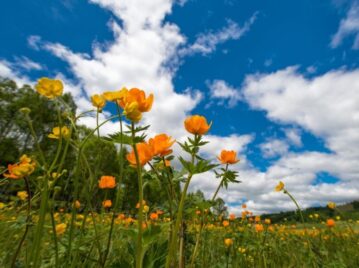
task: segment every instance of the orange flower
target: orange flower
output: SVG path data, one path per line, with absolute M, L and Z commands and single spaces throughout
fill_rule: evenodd
M 225 227 L 229 226 L 230 223 L 228 222 L 230 221 L 224 220 L 222 223 L 223 226 Z
M 8 173 L 3 174 L 5 178 L 14 179 L 19 179 L 29 175 L 34 172 L 36 165 L 36 163 L 30 158 L 26 155 L 22 155 L 20 158 L 20 163 L 14 164 L 9 164 L 8 167 Z
M 242 204 L 242 208 L 245 209 L 247 208 L 247 206 L 244 202 L 244 204 Z
M 332 227 L 336 226 L 335 225 L 335 221 L 332 219 L 327 219 L 327 221 L 326 225 L 331 228 Z
M 261 224 L 255 224 L 255 228 L 256 232 L 262 232 L 264 230 L 264 226 Z
M 149 139 L 149 142 L 148 142 L 152 149 L 153 156 L 157 156 L 158 154 L 161 158 L 162 157 L 171 153 L 172 153 L 172 150 L 170 148 L 174 143 L 176 141 L 169 136 L 165 134 L 161 134 L 157 135 L 153 138 Z
M 125 214 L 122 213 L 118 215 L 118 219 L 123 220 L 127 219 L 126 218 Z
M 190 133 L 193 134 L 203 135 L 207 133 L 210 128 L 212 123 L 208 124 L 206 118 L 202 116 L 198 115 L 192 115 L 194 116 L 187 117 L 184 122 L 185 129 Z
M 235 213 L 234 215 L 233 213 L 229 215 L 229 219 L 233 221 L 234 220 L 236 219 Z
M 115 179 L 115 177 L 111 176 L 102 176 L 100 179 L 99 184 L 99 188 L 102 189 L 110 189 L 115 188 L 116 184 Z
M 81 204 L 79 200 L 76 200 L 74 203 L 74 207 L 78 209 L 81 207 Z
M 137 88 L 131 88 L 126 94 L 125 93 L 123 98 L 119 99 L 119 104 L 124 110 L 126 106 L 131 104 L 132 103 L 137 103 L 138 105 L 138 109 L 141 113 L 143 112 L 147 112 L 151 109 L 153 102 L 153 98 L 154 100 L 153 94 L 150 94 L 147 99 L 144 91 Z
M 226 238 L 225 240 L 224 238 L 224 243 L 226 246 L 227 247 L 231 247 L 229 246 L 233 245 L 233 240 L 230 238 Z
M 104 208 L 108 208 L 112 207 L 112 201 L 110 200 L 106 200 L 102 202 L 102 204 Z
M 255 216 L 255 222 L 260 222 L 261 218 L 260 220 L 260 216 Z
M 219 161 L 223 164 L 234 164 L 240 161 L 237 157 L 236 152 L 232 150 L 233 151 L 230 151 L 222 150 L 220 156 L 217 157 Z
M 201 215 L 201 211 L 200 210 L 196 210 L 195 214 L 196 212 L 196 215 Z
M 158 220 L 158 214 L 156 213 L 151 213 L 150 215 L 150 219 L 153 220 Z
M 137 151 L 138 153 L 139 163 L 142 167 L 143 166 L 152 159 L 153 155 L 152 154 L 152 148 L 147 143 L 143 142 L 144 143 L 140 143 L 136 144 Z M 126 157 L 130 164 L 135 167 L 137 164 L 135 154 L 133 149 L 132 152 L 128 154 L 127 155 Z

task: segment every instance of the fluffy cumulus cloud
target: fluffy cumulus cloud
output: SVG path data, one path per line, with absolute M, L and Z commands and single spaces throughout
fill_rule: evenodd
M 211 82 L 207 82 L 207 84 L 210 90 L 210 95 L 212 99 L 217 100 L 219 105 L 223 105 L 225 104 L 231 107 L 235 106 L 240 99 L 241 101 L 241 97 L 239 89 L 237 89 L 229 85 L 229 84 L 222 80 L 215 80 Z
M 331 47 L 334 48 L 338 47 L 347 36 L 354 36 L 354 40 L 352 48 L 355 49 L 359 49 L 359 2 L 357 1 L 353 1 L 353 3 L 345 18 L 343 18 L 340 22 L 340 23 L 339 27 L 337 31 L 333 36 L 331 40 Z

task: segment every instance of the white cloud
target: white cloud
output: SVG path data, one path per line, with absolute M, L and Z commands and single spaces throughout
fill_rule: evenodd
M 17 86 L 22 86 L 25 84 L 30 84 L 31 82 L 28 77 L 19 73 L 19 71 L 17 71 L 13 63 L 11 63 L 5 60 L 0 60 L 0 78 L 6 78 L 14 80 L 19 85 Z
M 218 104 L 222 105 L 227 104 L 223 101 L 228 99 L 228 106 L 231 107 L 235 106 L 240 99 L 241 101 L 241 97 L 239 89 L 237 89 L 227 84 L 225 81 L 221 80 L 215 80 L 207 83 L 208 88 L 209 86 L 211 98 L 221 100 Z
M 359 5 L 357 1 L 354 1 L 349 11 L 348 12 L 346 17 L 340 21 L 340 23 L 339 27 L 337 31 L 333 36 L 330 44 L 332 48 L 336 48 L 336 47 L 340 46 L 344 38 L 348 36 L 353 35 L 354 36 L 353 49 L 359 49 Z
M 260 148 L 262 153 L 265 158 L 271 158 L 284 155 L 285 154 L 288 152 L 289 146 L 286 141 L 277 139 L 269 139 L 264 143 L 260 144 Z
M 19 68 L 27 71 L 36 70 L 42 70 L 43 68 L 43 66 L 41 64 L 29 59 L 28 57 L 23 56 L 21 57 L 15 57 L 15 62 L 14 64 Z
M 180 54 L 185 55 L 199 53 L 203 55 L 206 55 L 215 51 L 217 46 L 218 45 L 225 42 L 229 40 L 237 40 L 241 38 L 250 28 L 255 21 L 257 17 L 257 13 L 255 13 L 241 28 L 237 23 L 230 20 L 227 21 L 227 25 L 218 31 L 214 32 L 215 31 L 210 31 L 206 33 L 202 33 L 198 35 L 194 43 L 187 47 L 181 50 Z
M 289 143 L 294 145 L 298 147 L 302 146 L 303 145 L 302 142 L 300 130 L 296 128 L 288 128 L 290 129 L 285 129 L 285 134 L 287 139 Z

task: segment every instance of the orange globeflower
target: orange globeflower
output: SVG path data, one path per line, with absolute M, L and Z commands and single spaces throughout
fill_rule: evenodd
M 22 155 L 20 158 L 20 163 L 14 164 L 9 164 L 8 167 L 8 173 L 3 174 L 5 178 L 14 179 L 19 179 L 29 175 L 34 172 L 36 166 L 36 162 L 35 162 L 30 158 L 26 155 Z
M 234 215 L 233 213 L 229 215 L 229 219 L 233 221 L 234 220 L 236 219 L 235 213 Z
M 329 228 L 330 226 L 330 228 L 335 226 L 335 221 L 332 219 L 327 219 L 327 223 L 326 223 Z
M 157 220 L 158 218 L 158 214 L 156 213 L 151 213 L 150 215 L 150 219 L 153 220 Z
M 99 183 L 99 188 L 102 189 L 110 189 L 115 188 L 116 184 L 115 177 L 111 176 L 101 176 Z
M 233 245 L 233 240 L 231 238 L 227 238 L 225 240 L 224 238 L 224 243 L 227 247 L 231 247 L 229 246 Z
M 160 134 L 158 135 L 157 135 L 153 138 L 149 139 L 149 142 L 148 142 L 152 149 L 153 155 L 154 156 L 158 156 L 162 157 L 171 153 L 172 153 L 172 150 L 170 148 L 174 143 L 176 141 L 169 136 L 165 134 Z
M 222 223 L 223 226 L 225 227 L 229 226 L 230 223 L 228 222 L 230 221 L 224 220 Z
M 203 135 L 207 133 L 210 128 L 212 123 L 208 124 L 206 119 L 204 116 L 196 115 L 192 115 L 194 116 L 187 117 L 184 122 L 185 129 L 190 133 L 193 134 Z
M 102 202 L 102 204 L 104 208 L 108 208 L 112 207 L 112 201 L 110 200 L 106 200 Z
M 255 228 L 256 232 L 262 232 L 264 230 L 264 226 L 261 224 L 255 224 Z
M 222 150 L 220 156 L 217 157 L 219 161 L 223 164 L 234 164 L 240 161 L 241 160 L 237 159 L 237 155 L 235 151 L 231 150 L 233 151 Z
M 143 112 L 147 112 L 151 109 L 153 102 L 154 97 L 151 93 L 146 99 L 145 93 L 144 91 L 137 88 L 132 88 L 124 94 L 124 97 L 120 99 L 119 100 L 118 102 L 121 107 L 126 110 L 126 106 L 130 105 L 132 103 L 137 103 L 138 105 L 138 109 L 141 113 Z
M 136 144 L 137 151 L 138 153 L 139 163 L 142 167 L 143 166 L 152 159 L 153 155 L 152 153 L 152 149 L 147 143 L 144 142 Z M 137 164 L 135 154 L 133 149 L 132 152 L 128 154 L 127 155 L 126 157 L 129 162 L 130 162 L 131 166 L 136 166 Z

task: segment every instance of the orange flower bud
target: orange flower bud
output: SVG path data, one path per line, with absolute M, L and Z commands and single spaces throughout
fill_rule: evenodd
M 110 200 L 106 200 L 102 202 L 102 204 L 104 208 L 108 208 L 112 207 L 112 201 Z
M 190 133 L 193 134 L 203 135 L 207 133 L 210 128 L 212 123 L 208 124 L 206 118 L 202 116 L 198 115 L 192 115 L 194 116 L 187 117 L 184 122 L 185 129 Z
M 264 230 L 264 226 L 261 224 L 255 224 L 255 228 L 256 232 L 262 232 Z
M 101 176 L 99 183 L 99 188 L 102 189 L 110 189 L 115 188 L 116 184 L 115 177 L 111 176 Z
M 335 222 L 334 219 L 327 219 L 326 225 L 330 228 L 335 226 Z
M 156 213 L 151 213 L 150 215 L 150 219 L 153 220 L 158 220 L 158 214 Z
M 223 164 L 234 164 L 240 161 L 237 157 L 236 152 L 232 150 L 233 151 L 230 151 L 222 150 L 220 156 L 217 157 L 219 161 Z
M 225 228 L 226 227 L 230 225 L 229 221 L 225 220 L 222 222 L 222 224 Z

